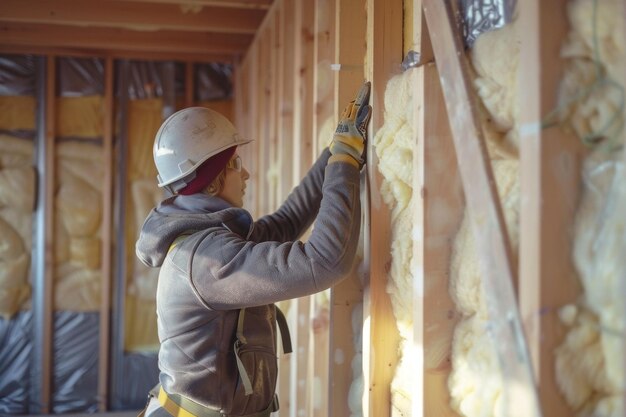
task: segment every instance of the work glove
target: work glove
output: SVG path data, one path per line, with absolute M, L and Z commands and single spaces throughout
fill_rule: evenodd
M 332 155 L 344 155 L 353 158 L 343 159 L 352 163 L 360 169 L 365 162 L 365 154 L 367 142 L 367 128 L 371 115 L 371 107 L 369 103 L 371 84 L 370 82 L 365 82 L 359 91 L 354 100 L 347 105 L 340 116 L 340 121 L 334 134 L 333 140 L 329 149 Z

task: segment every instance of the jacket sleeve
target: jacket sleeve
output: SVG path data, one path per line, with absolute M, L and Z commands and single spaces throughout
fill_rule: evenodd
M 285 201 L 274 213 L 264 216 L 255 222 L 253 232 L 250 239 L 256 242 L 271 241 L 285 242 L 298 239 L 310 226 L 317 215 L 322 197 L 322 185 L 324 181 L 324 172 L 330 153 L 327 147 L 300 183 L 294 188 Z
M 306 243 L 298 241 L 285 242 L 269 241 L 258 243 L 246 240 L 224 228 L 215 228 L 194 244 L 192 260 L 189 264 L 189 276 L 193 289 L 207 307 L 217 310 L 230 309 L 262 305 L 311 294 L 328 288 L 343 278 L 351 269 L 358 242 L 360 223 L 360 210 L 359 173 L 357 168 L 347 163 L 337 162 L 326 166 L 323 187 L 323 196 L 313 232 Z M 186 268 L 181 263 L 179 267 Z

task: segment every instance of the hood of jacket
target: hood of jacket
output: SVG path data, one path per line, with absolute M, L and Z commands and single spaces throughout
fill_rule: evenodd
M 160 267 L 163 263 L 171 245 L 176 238 L 183 234 L 192 234 L 213 227 L 225 227 L 244 238 L 248 238 L 252 231 L 253 219 L 247 211 L 241 208 L 233 207 L 228 203 L 220 198 L 204 194 L 194 194 L 186 196 L 181 195 L 168 198 L 160 203 L 157 207 L 153 208 L 145 220 L 135 247 L 138 258 L 146 265 L 152 267 Z

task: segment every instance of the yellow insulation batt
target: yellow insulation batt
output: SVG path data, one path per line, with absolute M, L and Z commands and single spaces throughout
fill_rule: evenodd
M 495 295 L 486 295 L 483 290 L 483 277 L 479 264 L 480 255 L 476 250 L 468 211 L 466 211 L 459 231 L 455 239 L 451 265 L 449 290 L 461 318 L 454 331 L 451 356 L 452 370 L 448 380 L 452 408 L 462 416 L 471 417 L 505 416 L 501 396 L 504 382 L 494 341 L 488 333 L 489 320 L 486 297 Z M 476 74 L 474 87 L 484 106 L 480 108 L 482 128 L 486 138 L 494 176 L 502 206 L 513 255 L 517 254 L 519 242 L 519 171 L 517 122 L 518 110 L 515 104 L 517 95 L 517 70 L 519 58 L 519 43 L 514 22 L 499 29 L 479 35 L 471 52 L 471 62 Z
M 126 217 L 126 257 L 128 266 L 125 323 L 125 351 L 136 351 L 157 350 L 159 346 L 156 323 L 156 289 L 159 271 L 155 268 L 148 268 L 139 261 L 135 254 L 135 243 L 144 220 L 151 208 L 155 206 L 164 198 L 162 190 L 158 188 L 156 178 L 157 173 L 153 162 L 152 151 L 155 136 L 163 120 L 163 101 L 159 99 L 146 99 L 142 100 L 130 100 L 128 110 L 128 146 L 127 150 L 128 170 Z
M 416 129 L 411 123 L 413 119 L 413 95 L 416 70 L 411 69 L 390 79 L 387 85 L 384 102 L 385 106 L 384 123 L 372 141 L 379 159 L 378 168 L 384 178 L 381 189 L 381 194 L 385 202 L 391 209 L 391 248 L 392 258 L 387 289 L 391 297 L 393 309 L 401 340 L 400 345 L 400 359 L 391 388 L 392 400 L 392 416 L 411 416 L 411 393 L 413 389 L 413 374 L 415 370 L 416 357 L 411 348 L 413 341 L 413 329 L 412 274 L 410 269 L 413 243 L 411 232 L 413 228 L 413 214 L 411 208 L 413 173 L 413 142 Z
M 623 80 L 625 62 L 623 2 L 616 0 L 577 0 L 569 2 L 568 13 L 571 27 L 567 42 L 563 45 L 562 54 L 568 61 L 560 91 L 560 117 L 580 139 L 598 146 L 585 160 L 582 175 L 582 196 L 576 217 L 573 259 L 584 289 L 580 302 L 563 307 L 559 313 L 562 320 L 570 329 L 563 343 L 556 351 L 556 366 L 557 382 L 567 402 L 577 416 L 612 417 L 623 416 L 623 394 L 626 387 L 624 379 L 624 359 L 625 309 L 623 296 L 626 283 L 626 178 L 623 153 L 616 150 L 616 143 L 623 140 L 623 113 L 624 93 Z
M 31 131 L 36 129 L 35 122 L 36 100 L 33 96 L 0 96 L 0 129 L 8 131 L 21 130 L 26 130 Z
M 32 241 L 32 214 L 35 196 L 35 173 L 32 166 L 34 146 L 32 140 L 23 139 L 7 135 L 0 135 L 0 316 L 6 319 L 10 318 L 20 310 L 25 302 L 29 299 L 31 291 L 29 276 Z M 18 125 L 6 125 L 4 120 L 0 120 L 0 128 L 15 127 Z M 4 106 L 10 100 L 1 100 Z M 22 99 L 17 98 L 18 103 L 23 103 Z M 25 124 L 21 128 L 28 128 Z
M 56 102 L 56 135 L 60 137 L 100 138 L 103 134 L 104 108 L 104 97 L 97 95 L 92 96 L 70 97 L 57 97 Z
M 55 293 L 55 309 L 70 311 L 97 311 L 100 305 L 101 271 L 101 256 L 102 192 L 103 164 L 101 146 L 92 143 L 69 141 L 61 141 L 56 143 L 57 179 L 55 186 Z M 76 117 L 76 115 L 67 115 L 67 117 Z

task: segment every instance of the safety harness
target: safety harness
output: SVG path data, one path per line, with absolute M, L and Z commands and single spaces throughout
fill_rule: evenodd
M 218 410 L 212 409 L 199 404 L 178 394 L 168 394 L 158 383 L 150 392 L 148 401 L 153 397 L 157 398 L 161 406 L 170 414 L 174 417 L 228 417 L 228 415 Z M 243 332 L 244 328 L 245 308 L 239 309 L 236 337 L 233 346 L 240 378 L 244 388 L 245 395 L 251 395 L 253 392 L 251 380 L 240 357 L 240 351 L 247 342 Z M 276 321 L 280 331 L 283 350 L 285 354 L 292 352 L 291 340 L 287 321 L 282 311 L 275 305 L 276 315 Z M 275 393 L 273 400 L 265 410 L 259 412 L 237 417 L 269 417 L 271 413 L 277 411 L 279 407 L 278 397 Z M 168 254 L 182 241 L 191 234 L 182 234 L 175 239 L 168 250 Z M 143 417 L 146 410 L 144 409 L 137 417 Z

